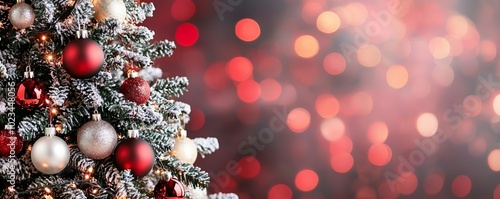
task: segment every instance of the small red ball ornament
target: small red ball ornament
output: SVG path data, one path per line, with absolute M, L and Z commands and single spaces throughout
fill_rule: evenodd
M 119 170 L 125 170 L 130 169 L 132 174 L 138 178 L 146 176 L 152 169 L 155 161 L 154 151 L 153 150 L 149 143 L 138 137 L 138 130 L 131 130 L 128 132 L 130 138 L 124 140 L 119 143 L 115 150 L 115 164 Z
M 47 96 L 44 84 L 38 80 L 34 78 L 34 73 L 30 71 L 24 72 L 24 78 L 16 87 L 16 93 L 15 100 L 16 104 L 27 110 L 31 110 L 42 107 L 44 104 Z
M 120 88 L 120 92 L 124 95 L 124 98 L 128 100 L 136 103 L 139 105 L 144 104 L 149 100 L 150 94 L 150 87 L 148 83 L 143 78 L 139 77 L 138 78 L 138 73 L 134 71 L 130 71 L 129 76 L 129 78 L 124 81 Z
M 79 79 L 84 79 L 89 78 L 97 74 L 101 69 L 103 65 L 104 61 L 104 53 L 101 47 L 94 40 L 86 38 L 88 33 L 84 30 L 77 33 L 81 38 L 76 39 L 70 42 L 64 49 L 62 58 L 63 62 L 63 67 L 71 77 Z
M 154 195 L 155 199 L 173 199 L 184 198 L 185 194 L 184 186 L 181 182 L 173 178 L 169 180 L 160 180 L 155 187 L 154 191 Z
M 7 157 L 11 155 L 16 155 L 20 153 L 23 147 L 23 143 L 24 141 L 22 137 L 12 128 L 8 128 L 7 125 L 5 130 L 0 130 L 0 157 Z

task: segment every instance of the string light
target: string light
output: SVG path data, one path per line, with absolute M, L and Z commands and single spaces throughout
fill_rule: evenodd
M 63 127 L 63 125 L 59 123 L 57 124 L 55 124 L 55 128 L 56 132 L 60 133 L 62 131 Z
M 47 199 L 53 199 L 53 197 L 49 195 L 44 195 L 44 198 Z
M 89 180 L 90 179 L 90 175 L 89 174 L 85 174 L 84 177 L 85 180 Z
M 44 43 L 47 39 L 47 36 L 46 35 L 42 35 L 41 38 L 41 39 Z
M 52 108 L 51 111 L 52 114 L 57 115 L 58 113 L 58 109 L 56 108 Z
M 96 188 L 95 187 L 92 191 L 93 194 L 97 194 L 99 190 Z
M 50 63 L 54 58 L 52 54 L 51 54 L 50 54 L 46 56 L 47 59 Z
M 50 194 L 51 193 L 51 189 L 47 187 L 44 188 L 44 189 L 47 194 Z
M 11 187 L 8 187 L 8 191 L 11 192 L 15 192 L 15 188 L 14 190 L 13 186 L 9 186 Z

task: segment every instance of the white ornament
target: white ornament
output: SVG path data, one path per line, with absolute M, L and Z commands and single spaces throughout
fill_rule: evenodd
M 174 146 L 171 152 L 170 151 L 170 155 L 177 157 L 181 162 L 192 164 L 196 161 L 198 152 L 197 150 L 197 146 L 194 142 L 194 141 L 187 137 L 186 136 L 187 132 L 183 129 L 181 129 L 180 134 L 181 136 L 174 139 Z
M 100 21 L 111 18 L 117 19 L 120 22 L 126 21 L 125 20 L 127 13 L 127 12 L 125 4 L 122 0 L 92 0 L 92 2 L 94 6 L 95 13 L 94 14 L 94 18 L 98 21 Z
M 45 174 L 50 174 L 48 175 L 56 174 L 64 170 L 68 163 L 70 158 L 70 152 L 68 146 L 64 140 L 56 136 L 55 135 L 55 128 L 50 127 L 45 129 L 45 136 L 37 140 L 33 146 L 31 152 L 31 157 L 33 164 L 37 170 Z

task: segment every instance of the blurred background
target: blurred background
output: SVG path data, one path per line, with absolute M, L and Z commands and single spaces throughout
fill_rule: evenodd
M 175 41 L 178 47 L 171 58 L 157 60 L 156 65 L 163 68 L 165 76 L 187 76 L 190 80 L 189 92 L 179 99 L 192 105 L 191 121 L 188 126 L 188 137 L 218 137 L 220 144 L 220 150 L 204 159 L 199 158 L 195 164 L 211 174 L 212 182 L 208 192 L 235 192 L 243 199 L 257 198 L 282 199 L 298 198 L 303 199 L 391 199 L 395 198 L 436 199 L 460 198 L 483 199 L 489 198 L 500 199 L 500 91 L 499 63 L 497 57 L 500 1 L 492 0 L 213 0 L 204 1 L 184 0 L 142 0 L 155 3 L 156 13 L 143 24 L 156 32 L 156 40 L 168 39 Z

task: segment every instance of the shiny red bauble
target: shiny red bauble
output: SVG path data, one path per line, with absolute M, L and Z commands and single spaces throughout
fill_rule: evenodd
M 154 191 L 154 195 L 155 199 L 171 199 L 184 198 L 185 194 L 185 192 L 183 184 L 179 181 L 175 179 L 171 179 L 169 180 L 160 180 L 155 187 Z
M 76 39 L 70 42 L 64 49 L 62 58 L 63 62 L 63 67 L 71 77 L 79 79 L 84 79 L 89 78 L 97 74 L 101 69 L 103 65 L 104 61 L 104 53 L 101 47 L 92 39 L 85 38 L 83 39 Z
M 22 137 L 14 130 L 0 130 L 0 157 L 7 157 L 12 155 L 14 156 L 20 153 L 23 147 L 23 143 L 24 141 Z
M 135 76 L 130 77 L 124 81 L 120 88 L 120 92 L 124 95 L 124 98 L 128 100 L 136 103 L 139 105 L 144 104 L 149 100 L 150 94 L 150 87 L 148 83 L 143 78 Z
M 16 104 L 27 110 L 32 110 L 43 106 L 47 97 L 45 85 L 40 81 L 36 79 L 32 78 L 24 78 L 16 87 L 16 93 L 15 100 Z
M 119 170 L 125 170 L 130 169 L 132 174 L 137 177 L 141 177 L 145 176 L 152 170 L 155 160 L 154 152 L 152 148 L 149 143 L 139 138 L 129 138 L 119 143 L 115 150 L 115 164 Z

